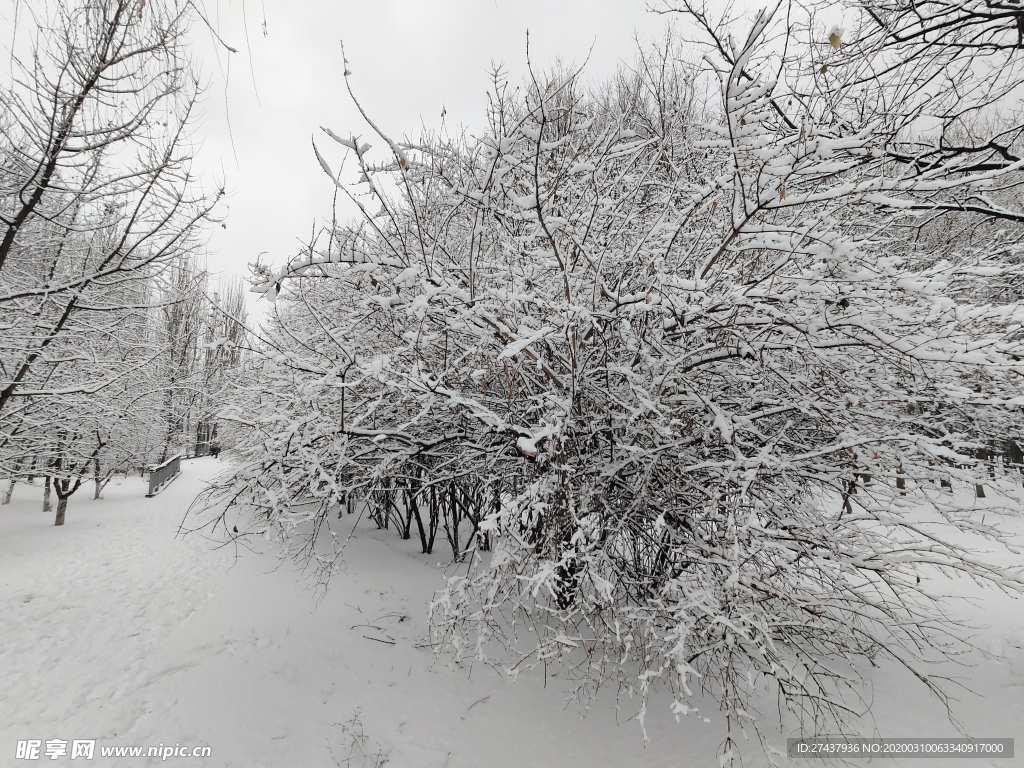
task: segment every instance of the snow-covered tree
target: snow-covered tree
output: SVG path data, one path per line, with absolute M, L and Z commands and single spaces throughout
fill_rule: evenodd
M 168 303 L 160 286 L 169 284 L 168 271 L 192 256 L 223 192 L 204 190 L 191 170 L 190 133 L 199 85 L 183 48 L 192 6 L 189 2 L 126 0 L 56 0 L 33 5 L 29 14 L 19 1 L 12 8 L 23 17 L 11 41 L 12 78 L 0 87 L 0 353 L 0 472 L 9 477 L 36 472 L 41 456 L 56 480 L 59 498 L 89 470 L 100 488 L 106 470 L 125 465 L 125 451 L 136 451 L 138 437 L 149 432 L 124 420 L 147 418 L 142 372 L 160 352 L 147 333 L 151 311 Z M 146 459 L 136 454 L 129 463 L 137 465 Z M 132 440 L 112 440 L 117 431 Z M 160 391 L 147 393 L 159 403 Z M 118 459 L 110 452 L 117 441 Z
M 209 450 L 212 446 L 220 446 L 219 421 L 218 414 L 227 402 L 228 393 L 236 385 L 235 377 L 242 368 L 244 351 L 248 344 L 247 333 L 248 319 L 245 298 L 245 285 L 242 279 L 235 277 L 220 280 L 216 286 L 206 286 L 206 309 L 200 341 L 201 355 L 197 371 L 196 396 L 192 404 L 190 440 L 196 452 Z
M 176 453 L 186 453 L 192 437 L 195 405 L 200 395 L 203 326 L 206 313 L 208 275 L 192 260 L 180 260 L 171 269 L 162 307 L 156 317 L 156 343 L 162 351 L 157 365 L 153 371 L 157 380 L 155 385 L 161 389 L 163 433 L 158 461 L 162 462 Z
M 972 554 L 970 536 L 1011 546 L 998 522 L 1023 501 L 1020 489 L 977 458 L 993 440 L 1024 435 L 1020 376 L 1024 373 L 1020 117 L 1003 109 L 1024 79 L 1013 12 L 983 6 L 870 2 L 834 6 L 790 4 L 756 14 L 751 23 L 713 22 L 696 6 L 675 8 L 696 22 L 706 42 L 701 62 L 687 64 L 677 48 L 652 51 L 608 85 L 589 93 L 574 71 L 534 77 L 519 91 L 496 74 L 484 136 L 395 141 L 364 115 L 387 157 L 376 157 L 363 137 L 324 132 L 359 174 L 350 185 L 325 147 L 318 162 L 362 213 L 278 270 L 256 265 L 255 289 L 276 303 L 255 385 L 240 396 L 231 420 L 245 432 L 238 471 L 209 496 L 226 536 L 263 535 L 330 568 L 345 545 L 326 555 L 314 545 L 354 501 L 379 521 L 417 522 L 424 551 L 442 523 L 455 528 L 454 559 L 469 558 L 431 607 L 435 637 L 461 657 L 492 658 L 503 644 L 518 668 L 561 662 L 584 699 L 608 682 L 645 695 L 656 682 L 672 689 L 677 717 L 696 710 L 695 688 L 718 699 L 730 733 L 720 756 L 730 760 L 739 731 L 753 727 L 757 689 L 767 684 L 811 732 L 841 730 L 856 698 L 859 662 L 885 656 L 903 665 L 941 698 L 947 695 L 924 663 L 956 653 L 958 633 L 928 575 L 958 574 L 1013 593 L 1024 589 L 1024 576 Z M 984 517 L 976 511 L 975 487 L 987 488 Z
M 216 442 L 218 425 L 217 414 L 224 401 L 224 393 L 232 385 L 231 376 L 241 363 L 241 352 L 244 345 L 247 320 L 244 285 L 239 278 L 221 280 L 216 287 L 211 286 L 209 274 L 193 260 L 182 260 L 169 271 L 170 279 L 164 289 L 160 309 L 153 317 L 154 347 L 162 350 L 149 371 L 153 390 L 160 390 L 162 426 L 158 462 L 178 453 L 183 455 L 206 451 Z

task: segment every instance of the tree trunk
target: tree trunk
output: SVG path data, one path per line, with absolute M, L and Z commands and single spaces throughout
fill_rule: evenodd
M 51 500 L 52 478 L 49 474 L 45 478 L 43 500 L 43 512 L 48 512 L 52 510 Z
M 68 497 L 58 494 L 58 501 L 57 505 L 55 525 L 60 526 L 64 525 Z
M 416 496 L 414 490 L 407 492 L 407 504 L 411 510 L 415 518 L 421 543 L 422 554 L 430 554 L 432 547 L 428 544 L 428 540 L 426 532 L 421 516 Z
M 24 459 L 19 459 L 16 464 L 13 473 L 9 479 L 8 486 L 2 500 L 2 504 L 6 505 L 10 503 L 15 485 L 17 476 L 21 469 L 24 463 Z
M 84 478 L 80 474 L 73 482 L 69 479 L 54 479 L 53 486 L 58 498 L 55 526 L 60 526 L 64 524 L 68 498 L 76 492 L 81 486 Z
M 160 456 L 157 464 L 161 464 L 168 458 L 170 447 L 174 434 L 173 393 L 173 388 L 177 382 L 172 374 L 165 396 L 164 406 L 166 423 L 166 436 Z
M 459 526 L 461 522 L 461 517 L 458 497 L 459 491 L 452 483 L 448 491 L 448 503 L 444 520 L 444 525 L 447 537 L 453 553 L 453 560 L 456 562 L 462 562 L 462 556 L 459 538 Z M 449 517 L 451 522 L 449 526 Z
M 99 499 L 102 490 L 105 484 L 102 482 L 100 462 L 98 456 L 95 456 L 93 460 L 94 464 L 94 500 Z

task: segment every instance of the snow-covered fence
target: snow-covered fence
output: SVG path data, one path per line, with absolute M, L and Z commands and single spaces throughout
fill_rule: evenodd
M 147 497 L 155 496 L 180 474 L 180 464 L 181 456 L 177 455 L 158 465 L 154 466 L 149 469 L 149 490 Z

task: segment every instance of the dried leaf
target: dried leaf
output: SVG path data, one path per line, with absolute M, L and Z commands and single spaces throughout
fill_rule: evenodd
M 834 32 L 829 35 L 829 42 L 833 49 L 838 50 L 840 49 L 841 40 L 840 33 Z

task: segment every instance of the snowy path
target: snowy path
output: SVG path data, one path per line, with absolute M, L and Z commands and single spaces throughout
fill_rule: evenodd
M 53 528 L 52 513 L 40 512 L 40 489 L 18 486 L 11 508 L 4 508 L 0 549 L 4 643 L 0 648 L 0 712 L 5 752 L 19 738 L 92 738 L 110 740 L 144 729 L 148 720 L 159 717 L 160 704 L 153 698 L 153 687 L 168 672 L 166 642 L 170 631 L 188 621 L 211 597 L 216 556 L 200 547 L 183 546 L 172 538 L 180 515 L 196 488 L 180 479 L 155 499 L 144 499 L 145 482 L 134 477 L 119 485 L 109 484 L 103 501 L 90 501 L 88 487 L 71 499 L 65 529 Z
M 488 668 L 454 670 L 433 662 L 429 650 L 420 648 L 426 604 L 441 576 L 410 544 L 366 529 L 349 550 L 348 573 L 337 578 L 320 604 L 292 567 L 249 552 L 236 562 L 232 549 L 213 550 L 203 539 L 174 537 L 185 507 L 222 464 L 203 458 L 183 465 L 183 476 L 155 499 L 144 499 L 145 485 L 137 478 L 108 487 L 103 501 L 72 497 L 65 528 L 54 528 L 51 514 L 39 512 L 40 488 L 17 487 L 12 505 L 0 509 L 0 766 L 35 763 L 12 759 L 18 739 L 96 739 L 99 745 L 209 744 L 213 756 L 203 759 L 169 758 L 165 764 L 289 768 L 376 766 L 374 755 L 384 754 L 395 768 L 558 766 L 562 768 L 669 766 L 712 766 L 721 730 L 692 717 L 677 726 L 658 704 L 647 715 L 652 742 L 644 748 L 631 701 L 622 702 L 617 725 L 612 696 L 598 701 L 584 720 L 574 704 L 565 709 L 560 681 L 527 674 L 513 686 Z M 977 735 L 1013 737 L 1024 751 L 1024 613 L 1021 603 L 987 594 L 982 619 L 991 625 L 981 644 L 1007 658 L 960 671 L 984 697 L 965 696 L 961 719 Z M 886 672 L 876 679 L 877 721 L 891 735 L 955 736 L 938 707 L 902 676 Z M 100 758 L 86 765 L 149 765 L 161 761 L 143 758 Z M 964 760 L 967 766 L 1024 764 L 1023 756 L 1014 761 Z M 746 767 L 764 763 L 753 742 L 744 754 Z M 359 726 L 366 736 L 362 752 L 351 747 Z M 78 764 L 63 757 L 46 765 Z

